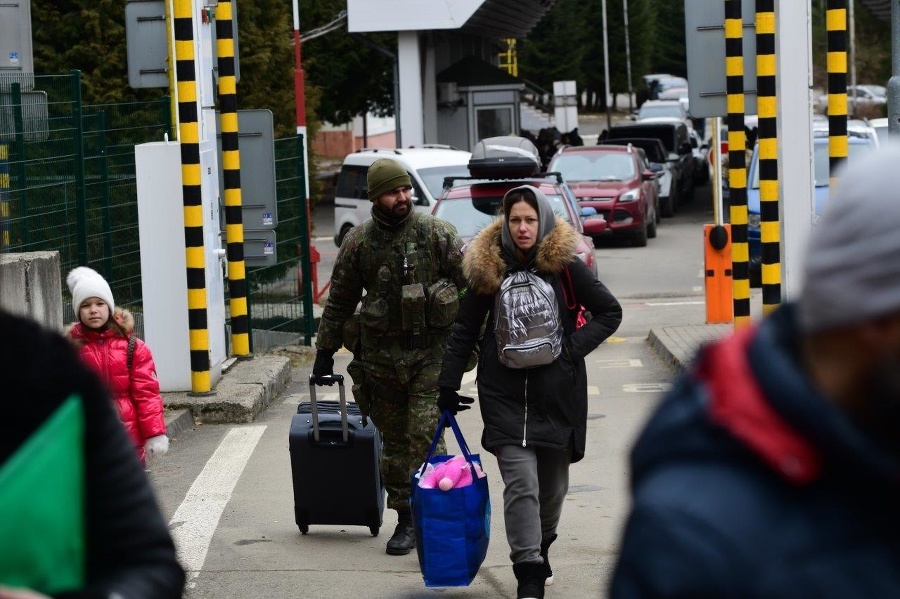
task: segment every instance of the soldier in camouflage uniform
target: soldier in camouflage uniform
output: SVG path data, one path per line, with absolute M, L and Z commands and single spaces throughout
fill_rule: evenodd
M 327 375 L 333 374 L 333 355 L 343 344 L 355 355 L 347 370 L 353 380 L 353 394 L 363 413 L 370 416 L 383 435 L 384 448 L 380 471 L 387 490 L 388 507 L 398 511 L 398 525 L 386 548 L 388 555 L 407 555 L 415 544 L 409 501 L 411 473 L 419 466 L 426 455 L 438 421 L 437 386 L 446 341 L 457 313 L 459 293 L 466 289 L 462 268 L 462 242 L 452 225 L 413 209 L 411 180 L 403 166 L 390 158 L 374 161 L 367 171 L 368 195 L 373 204 L 372 217 L 349 232 L 340 247 L 331 281 L 331 289 L 322 315 L 316 342 L 317 352 L 313 373 L 318 384 L 332 384 Z

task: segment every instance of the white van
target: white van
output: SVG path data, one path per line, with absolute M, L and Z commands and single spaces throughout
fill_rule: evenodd
M 367 196 L 367 171 L 370 164 L 379 158 L 390 158 L 404 165 L 411 178 L 413 189 L 413 204 L 416 209 L 430 213 L 442 189 L 444 178 L 448 176 L 469 176 L 468 163 L 471 156 L 469 152 L 453 149 L 448 146 L 425 146 L 406 149 L 363 149 L 348 155 L 344 160 L 336 183 L 334 208 L 335 244 L 339 247 L 346 233 L 369 218 L 372 205 Z

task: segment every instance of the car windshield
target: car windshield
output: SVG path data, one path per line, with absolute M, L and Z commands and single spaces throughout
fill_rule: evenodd
M 865 91 L 869 91 L 872 95 L 877 96 L 886 96 L 886 88 L 882 86 L 876 85 L 866 85 L 864 86 L 858 86 L 859 89 Z
M 681 104 L 661 105 L 654 105 L 644 104 L 640 109 L 638 113 L 638 119 L 662 117 L 669 117 L 684 118 L 683 110 Z
M 442 193 L 444 178 L 449 176 L 462 177 L 467 177 L 470 175 L 467 164 L 453 165 L 418 169 L 418 174 L 430 192 L 433 198 L 437 198 Z
M 441 200 L 435 209 L 434 216 L 449 222 L 455 226 L 459 235 L 464 238 L 471 238 L 494 220 L 498 215 L 502 195 L 454 198 Z M 561 195 L 553 194 L 546 195 L 554 212 L 568 222 L 572 223 L 570 213 L 566 206 L 566 199 Z
M 825 187 L 829 186 L 830 163 L 829 151 L 829 147 L 827 143 L 814 143 L 814 178 L 816 187 Z M 848 161 L 853 162 L 857 161 L 875 148 L 874 144 L 870 140 L 865 143 L 848 143 Z M 751 182 L 751 186 L 754 190 L 759 188 L 759 178 L 758 155 L 754 155 L 754 159 L 753 174 Z
M 587 152 L 575 154 L 561 154 L 554 160 L 551 170 L 561 173 L 564 179 L 569 182 L 586 181 L 606 181 L 629 180 L 635 177 L 634 161 L 631 155 L 624 152 Z

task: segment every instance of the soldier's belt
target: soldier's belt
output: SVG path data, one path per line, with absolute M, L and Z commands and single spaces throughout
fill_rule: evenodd
M 397 341 L 400 348 L 405 350 L 422 349 L 430 346 L 435 337 L 431 335 L 422 334 L 424 335 L 401 335 L 397 337 Z

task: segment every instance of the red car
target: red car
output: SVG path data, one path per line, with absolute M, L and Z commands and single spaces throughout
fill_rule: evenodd
M 448 178 L 431 214 L 453 224 L 466 244 L 480 231 L 497 217 L 500 203 L 503 197 L 509 190 L 522 185 L 532 185 L 544 193 L 548 199 L 555 213 L 573 225 L 582 236 L 576 251 L 577 256 L 597 275 L 598 271 L 594 256 L 592 239 L 584 234 L 593 236 L 602 234 L 606 229 L 606 222 L 598 215 L 586 214 L 584 220 L 561 178 L 556 175 L 537 175 L 528 177 L 510 179 Z
M 571 188 L 581 206 L 594 208 L 605 218 L 608 227 L 614 235 L 630 237 L 635 246 L 646 246 L 649 238 L 656 238 L 658 218 L 658 192 L 655 173 L 641 155 L 641 151 L 633 146 L 566 146 L 559 150 L 551 160 L 548 171 L 560 173 Z

